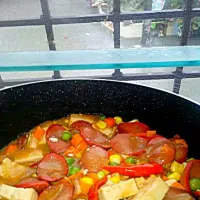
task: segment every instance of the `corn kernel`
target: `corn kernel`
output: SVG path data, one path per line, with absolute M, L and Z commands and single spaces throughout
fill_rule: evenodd
M 182 164 L 177 163 L 179 162 L 173 161 L 172 165 L 171 166 L 171 172 L 178 172 L 176 173 L 182 174 L 184 170 L 184 165 Z
M 70 122 L 68 121 L 70 120 L 66 119 L 63 121 L 68 124 Z
M 110 163 L 115 163 L 120 164 L 121 162 L 121 156 L 117 154 L 114 154 L 110 156 L 109 159 Z
M 123 123 L 121 122 L 123 121 L 121 117 L 117 116 L 115 117 L 114 117 L 116 125 L 117 124 Z
M 169 179 L 176 179 L 174 180 L 179 181 L 181 177 L 181 175 L 179 173 L 175 172 L 172 173 L 166 177 Z
M 99 121 L 96 123 L 97 127 L 101 129 L 105 129 L 107 126 L 107 124 L 103 121 L 99 120 L 101 121 Z
M 33 178 L 38 178 L 37 174 L 35 173 L 33 174 L 32 175 Z
M 84 183 L 88 184 L 89 185 L 93 185 L 94 183 L 93 179 L 89 177 L 86 176 L 84 177 L 80 180 Z
M 117 172 L 116 174 L 113 174 L 110 178 L 111 181 L 116 184 L 120 182 L 120 176 Z

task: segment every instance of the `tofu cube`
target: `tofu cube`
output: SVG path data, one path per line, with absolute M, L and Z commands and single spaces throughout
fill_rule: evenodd
M 128 180 L 117 183 L 119 184 L 106 185 L 100 188 L 98 192 L 99 194 L 99 200 L 118 200 L 123 198 L 132 196 L 138 193 L 138 189 L 134 179 L 133 178 Z
M 138 177 L 140 178 L 135 178 L 135 179 L 137 186 L 139 189 L 143 187 L 145 182 L 146 181 L 144 177 Z
M 84 114 L 71 114 L 70 117 L 69 121 L 69 125 L 73 124 L 74 122 L 79 121 L 81 120 L 86 121 L 90 123 L 92 123 L 98 118 L 96 116 Z
M 139 190 L 138 194 L 134 196 L 131 200 L 163 200 L 163 199 L 168 191 L 169 190 L 169 186 L 159 177 L 149 177 L 145 182 L 143 187 Z
M 170 180 L 165 181 L 168 186 L 170 186 L 174 184 L 176 182 L 178 182 L 174 179 L 170 179 Z
M 0 166 L 0 177 L 3 178 L 5 184 L 12 185 L 14 185 L 24 178 L 28 177 L 32 174 L 35 173 L 35 169 L 34 168 L 30 168 L 12 161 L 8 158 L 5 158 Z
M 20 164 L 29 163 L 35 163 L 39 161 L 43 158 L 43 152 L 41 150 L 37 149 L 28 149 L 30 150 L 25 150 L 17 153 L 15 156 L 15 162 Z
M 23 188 L 17 188 L 3 184 L 1 184 L 0 187 L 0 197 L 3 198 L 10 200 L 36 200 L 38 199 L 38 195 L 36 191 L 34 189 L 30 188 L 25 189 Z

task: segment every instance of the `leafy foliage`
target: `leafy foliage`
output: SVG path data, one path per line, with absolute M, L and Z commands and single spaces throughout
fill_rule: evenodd
M 145 0 L 121 0 L 121 8 L 122 12 L 127 12 L 140 11 L 144 10 L 145 2 Z
M 182 7 L 182 1 L 184 0 L 167 0 L 165 4 L 164 10 L 165 9 L 181 9 Z
M 121 11 L 124 12 L 132 12 L 143 11 L 145 8 L 145 4 L 147 0 L 121 0 Z M 186 0 L 165 0 L 165 4 L 164 8 L 165 10 L 170 9 L 182 9 L 184 6 Z M 200 30 L 200 18 L 196 18 L 198 17 L 192 19 L 191 26 L 192 31 L 195 30 Z M 97 0 L 99 1 L 107 3 L 111 8 L 114 0 Z M 193 7 L 196 8 L 200 8 L 200 0 L 194 0 Z M 179 27 L 182 27 L 183 21 L 182 23 L 182 19 L 177 19 L 177 21 L 179 25 Z M 112 9 L 113 8 L 109 9 L 112 10 Z M 160 21 L 159 19 L 158 21 Z M 168 21 L 167 19 L 166 21 Z
M 123 12 L 127 12 L 140 11 L 144 10 L 146 0 L 121 0 L 121 9 Z M 183 7 L 185 0 L 165 0 L 165 4 L 164 9 L 181 9 Z M 200 0 L 194 0 L 194 4 L 193 7 L 200 7 Z M 99 1 L 103 2 L 102 1 L 111 5 L 113 0 L 99 0 Z

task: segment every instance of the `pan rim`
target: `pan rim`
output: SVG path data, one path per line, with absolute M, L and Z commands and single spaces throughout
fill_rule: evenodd
M 19 84 L 11 86 L 6 86 L 8 87 L 2 88 L 1 87 L 0 92 L 8 90 L 15 88 L 24 86 L 33 84 L 37 84 L 41 83 L 50 82 L 69 81 L 88 81 L 109 82 L 113 82 L 123 84 L 127 84 L 139 86 L 146 88 L 147 88 L 160 91 L 168 94 L 173 95 L 179 98 L 181 98 L 185 100 L 195 104 L 199 106 L 200 106 L 200 102 L 199 102 L 188 97 L 186 97 L 182 95 L 174 93 L 165 89 L 159 88 L 152 86 L 148 86 L 144 84 L 138 83 L 131 83 L 127 81 L 110 80 L 108 79 L 100 79 L 82 78 L 62 78 L 60 79 L 56 79 L 42 80 L 30 82 Z

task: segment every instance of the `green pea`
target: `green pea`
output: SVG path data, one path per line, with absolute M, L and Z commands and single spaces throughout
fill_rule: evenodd
M 66 161 L 68 165 L 72 165 L 75 161 L 75 159 L 73 158 L 67 158 L 69 157 L 65 158 Z
M 69 166 L 68 169 L 68 176 L 71 176 L 73 173 L 73 166 Z
M 118 166 L 119 164 L 114 162 L 110 162 L 109 165 L 114 166 Z
M 66 131 L 64 132 L 63 132 L 62 136 L 62 140 L 67 141 L 68 141 L 72 138 L 72 134 L 70 132 Z
M 190 178 L 190 186 L 191 190 L 195 191 L 199 189 L 200 189 L 200 179 L 196 178 L 192 178 L 191 180 Z
M 68 172 L 68 176 L 74 175 L 75 174 L 80 171 L 80 168 L 72 166 L 69 166 Z
M 97 174 L 98 178 L 100 179 L 104 178 L 106 174 L 105 173 L 104 171 L 99 171 Z
M 129 157 L 125 159 L 125 162 L 129 164 L 136 164 L 136 160 L 132 157 Z
M 75 174 L 80 171 L 80 168 L 78 167 L 74 167 L 73 170 L 73 174 Z
M 105 115 L 101 115 L 100 117 L 100 121 L 101 119 L 102 121 L 107 117 Z

